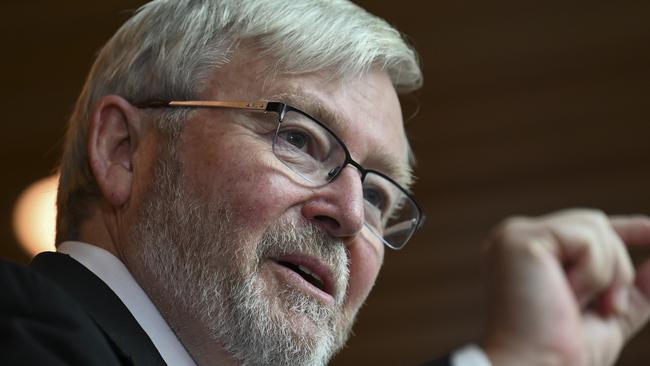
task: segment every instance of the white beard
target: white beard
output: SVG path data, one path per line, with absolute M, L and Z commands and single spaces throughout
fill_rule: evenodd
M 243 365 L 325 365 L 347 340 L 355 316 L 346 314 L 342 310 L 349 275 L 347 253 L 343 243 L 324 234 L 319 228 L 309 224 L 280 220 L 271 226 L 256 243 L 247 238 L 246 228 L 233 225 L 232 212 L 223 202 L 203 202 L 181 188 L 181 163 L 169 156 L 161 156 L 157 166 L 152 190 L 140 209 L 140 218 L 131 233 L 134 248 L 130 251 L 130 263 L 140 266 L 154 289 L 144 289 L 166 297 L 166 301 L 173 306 L 175 315 L 163 314 L 172 325 L 190 317 L 199 322 L 213 347 L 221 347 L 231 357 Z M 260 273 L 267 259 L 289 253 L 302 253 L 316 257 L 331 267 L 339 293 L 335 306 L 324 305 L 297 288 L 287 284 L 278 289 L 271 289 Z M 169 319 L 175 316 L 182 319 Z

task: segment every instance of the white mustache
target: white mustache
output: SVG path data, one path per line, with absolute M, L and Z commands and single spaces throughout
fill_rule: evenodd
M 307 223 L 298 223 L 287 220 L 282 220 L 264 233 L 257 246 L 257 265 L 259 266 L 265 259 L 274 258 L 297 253 L 319 259 L 330 268 L 334 277 L 335 293 L 335 299 L 338 305 L 343 303 L 347 288 L 349 276 L 349 260 L 346 248 L 342 241 L 331 237 L 323 232 L 320 228 L 313 224 Z

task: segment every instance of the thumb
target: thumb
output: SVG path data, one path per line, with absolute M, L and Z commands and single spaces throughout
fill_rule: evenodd
M 591 355 L 592 364 L 597 360 L 605 360 L 605 365 L 613 365 L 623 346 L 640 330 L 650 317 L 650 292 L 650 268 L 650 261 L 640 267 L 637 273 L 636 284 L 625 291 L 628 305 L 624 311 L 618 311 L 615 315 L 604 317 L 592 312 L 583 313 L 582 327 L 584 336 L 588 339 L 586 343 L 590 348 L 586 354 Z
M 650 318 L 650 260 L 638 267 L 634 285 L 629 292 L 629 304 L 628 311 L 620 315 L 619 324 L 623 335 L 626 340 L 631 338 L 635 334 L 647 323 Z

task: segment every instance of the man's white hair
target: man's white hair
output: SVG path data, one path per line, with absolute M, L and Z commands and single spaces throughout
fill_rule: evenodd
M 58 195 L 57 242 L 78 238 L 78 226 L 87 214 L 87 203 L 100 195 L 88 163 L 87 150 L 88 128 L 93 108 L 102 97 L 113 94 L 119 95 L 134 103 L 156 98 L 177 99 L 190 99 L 202 91 L 203 83 L 214 70 L 225 64 L 243 43 L 252 44 L 260 55 L 268 59 L 274 74 L 298 74 L 322 71 L 327 71 L 334 77 L 342 78 L 359 76 L 376 66 L 388 73 L 396 90 L 403 93 L 418 89 L 423 82 L 417 55 L 397 30 L 384 21 L 346 0 L 157 0 L 143 6 L 117 32 L 100 51 L 81 93 L 69 122 L 60 170 L 61 175 Z

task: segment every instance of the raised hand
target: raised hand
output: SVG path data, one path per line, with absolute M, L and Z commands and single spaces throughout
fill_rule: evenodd
M 650 316 L 650 260 L 635 270 L 625 246 L 642 245 L 650 246 L 650 218 L 643 216 L 609 217 L 599 211 L 587 210 L 569 210 L 537 218 L 511 218 L 495 229 L 488 239 L 486 249 L 488 275 L 489 317 L 484 347 L 494 366 L 509 365 L 539 365 L 598 366 L 612 365 L 626 342 L 645 324 Z

